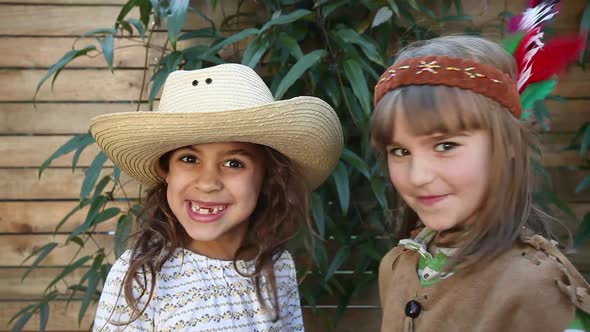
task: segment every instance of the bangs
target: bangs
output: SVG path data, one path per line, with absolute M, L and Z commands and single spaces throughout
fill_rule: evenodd
M 423 85 L 413 85 L 399 88 L 388 93 L 380 100 L 373 115 L 371 132 L 373 144 L 382 151 L 393 141 L 394 131 L 394 124 L 398 114 L 403 114 L 411 133 L 418 136 L 436 134 L 434 133 L 449 134 L 470 130 L 489 128 L 489 119 L 484 112 L 490 112 L 490 108 L 504 108 L 496 102 L 486 97 L 461 88 L 443 86 Z

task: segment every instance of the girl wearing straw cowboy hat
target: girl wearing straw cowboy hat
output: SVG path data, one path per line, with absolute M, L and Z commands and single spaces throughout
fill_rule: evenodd
M 294 263 L 285 246 L 301 226 L 311 227 L 308 212 L 308 194 L 325 180 L 337 162 L 343 145 L 343 135 L 337 115 L 327 103 L 315 97 L 301 97 L 275 102 L 265 83 L 251 68 L 236 64 L 225 64 L 199 70 L 172 72 L 165 83 L 158 111 L 108 114 L 91 119 L 90 130 L 97 143 L 114 164 L 149 188 L 134 245 L 115 262 L 107 278 L 97 310 L 94 331 L 180 331 L 303 331 L 303 326 Z

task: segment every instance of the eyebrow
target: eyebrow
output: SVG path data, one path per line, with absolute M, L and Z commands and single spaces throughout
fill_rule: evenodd
M 469 137 L 468 133 L 461 131 L 463 132 L 447 133 L 435 133 L 424 135 L 419 135 L 421 136 L 425 136 L 425 140 L 441 140 L 456 137 Z M 387 145 L 388 147 L 393 146 L 404 146 L 404 144 L 402 144 L 392 139 L 392 141 Z
M 240 155 L 248 157 L 252 159 L 254 158 L 254 154 L 247 150 L 238 148 L 239 149 L 234 149 L 226 151 L 225 150 L 222 154 L 223 156 L 234 155 Z M 203 152 L 199 149 L 193 146 L 186 146 L 182 148 L 179 150 L 186 149 L 190 150 L 196 153 L 201 153 Z

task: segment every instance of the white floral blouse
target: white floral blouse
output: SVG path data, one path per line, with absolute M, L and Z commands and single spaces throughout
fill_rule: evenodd
M 128 322 L 132 312 L 125 300 L 121 287 L 127 269 L 131 252 L 127 251 L 115 262 L 107 278 L 97 309 L 93 331 L 212 331 L 270 332 L 275 331 L 304 331 L 294 263 L 291 255 L 287 252 L 283 253 L 275 263 L 275 269 L 280 315 L 278 321 L 273 321 L 273 311 L 264 309 L 258 300 L 252 279 L 241 275 L 235 270 L 233 262 L 209 258 L 179 247 L 164 265 L 161 272 L 157 274 L 156 286 L 152 298 L 143 314 L 137 320 L 125 325 L 116 324 Z M 253 261 L 236 261 L 239 271 L 253 271 Z M 263 291 L 263 297 L 268 300 L 268 292 Z M 145 300 L 139 304 L 142 309 Z M 263 281 L 263 289 L 267 283 Z

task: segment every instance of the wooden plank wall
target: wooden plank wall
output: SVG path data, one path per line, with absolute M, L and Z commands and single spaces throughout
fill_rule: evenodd
M 31 300 L 39 298 L 45 286 L 60 270 L 58 266 L 66 264 L 73 253 L 63 249 L 50 255 L 40 269 L 31 274 L 23 283 L 20 279 L 27 266 L 21 262 L 33 249 L 53 240 L 61 241 L 67 236 L 62 233 L 52 236 L 56 223 L 75 205 L 83 175 L 83 169 L 73 173 L 70 168 L 71 156 L 60 158 L 38 179 L 37 168 L 54 150 L 75 134 L 87 132 L 88 119 L 100 114 L 135 110 L 141 84 L 144 49 L 140 47 L 124 48 L 116 53 L 114 74 L 107 69 L 102 58 L 80 59 L 73 62 L 61 75 L 52 92 L 46 84 L 39 92 L 36 105 L 31 102 L 36 85 L 49 66 L 68 50 L 78 35 L 94 28 L 111 26 L 124 0 L 9 0 L 0 2 L 0 132 L 0 301 L 0 331 L 8 329 L 8 320 Z M 590 118 L 590 75 L 575 67 L 559 86 L 556 92 L 569 100 L 566 104 L 550 103 L 553 130 L 543 136 L 546 154 L 545 165 L 549 167 L 559 194 L 569 200 L 579 216 L 590 209 L 590 191 L 574 195 L 575 186 L 585 173 L 564 169 L 559 166 L 582 163 L 576 152 L 561 151 L 579 125 Z M 381 324 L 375 285 L 371 291 L 353 300 L 354 305 L 345 315 L 338 331 L 378 331 Z M 51 305 L 49 331 L 74 331 L 87 329 L 92 318 L 90 313 L 79 327 L 77 320 L 79 303 L 74 301 L 68 308 L 64 302 Z M 525 1 L 490 1 L 464 0 L 466 11 L 476 16 L 476 23 L 486 22 L 505 9 L 515 12 L 521 10 Z M 576 31 L 585 0 L 571 0 L 563 3 L 563 9 L 556 26 L 558 31 Z M 305 308 L 306 327 L 311 331 L 324 331 L 321 314 L 314 313 Z M 98 243 L 111 247 L 112 236 L 105 232 L 115 229 L 112 221 L 101 226 L 96 237 Z M 98 150 L 94 146 L 81 155 L 79 164 L 87 167 Z M 590 255 L 581 255 L 575 260 L 583 270 L 590 271 Z M 66 232 L 81 224 L 83 214 L 77 214 L 61 231 Z M 35 317 L 26 329 L 31 331 L 38 330 L 38 321 Z M 132 42 L 117 40 L 117 46 L 131 46 Z M 335 307 L 326 302 L 323 310 L 330 313 Z M 188 21 L 189 28 L 197 26 L 203 22 Z M 93 40 L 79 40 L 77 45 L 85 45 Z M 159 54 L 149 54 L 152 62 Z M 84 271 L 79 271 L 73 278 L 79 278 Z M 487 2 L 487 11 L 481 6 Z

